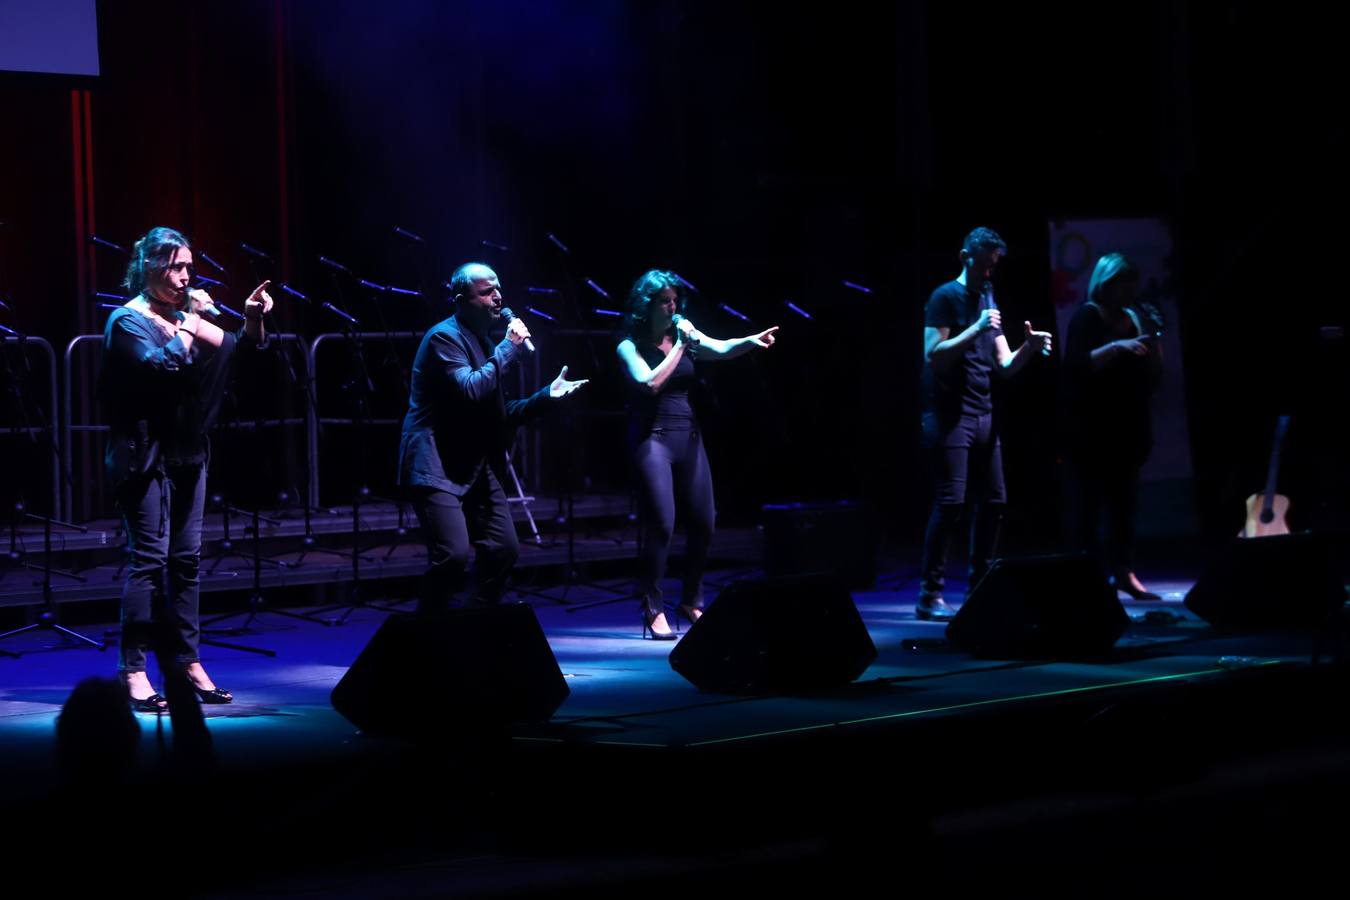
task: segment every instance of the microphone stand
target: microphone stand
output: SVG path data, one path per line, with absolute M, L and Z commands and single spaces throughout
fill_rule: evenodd
M 576 555 L 576 533 L 575 498 L 581 465 L 578 456 L 578 441 L 567 441 L 567 457 L 559 455 L 559 459 L 566 459 L 564 476 L 561 480 L 562 492 L 558 499 L 558 509 L 556 519 L 566 524 L 566 573 L 561 596 L 534 591 L 517 591 L 521 593 L 542 597 L 567 607 L 567 612 L 572 613 L 598 605 L 633 599 L 632 592 L 596 582 L 585 581 L 581 576 Z M 594 372 L 600 371 L 599 357 L 592 336 L 588 333 L 577 298 L 583 283 L 593 290 L 603 294 L 600 288 L 589 278 L 583 279 L 575 269 L 573 253 L 551 232 L 545 236 L 557 251 L 564 279 L 564 288 L 561 292 L 563 306 L 577 325 Z M 569 598 L 572 588 L 586 587 L 617 596 L 595 603 L 574 605 Z M 563 411 L 563 426 L 569 430 L 574 427 L 575 420 L 571 412 Z
M 290 353 L 286 352 L 286 343 L 299 344 L 298 337 L 291 335 L 296 340 L 288 341 L 286 333 L 276 328 L 270 311 L 264 318 L 267 333 L 274 336 L 278 346 L 276 353 L 283 363 L 287 378 L 292 390 L 302 390 L 308 409 L 317 419 L 317 405 L 313 392 L 313 374 L 308 371 L 308 364 L 306 360 L 306 377 L 302 382 L 296 371 Z M 310 503 L 310 489 L 313 476 L 305 459 L 300 466 L 302 477 L 301 509 L 303 513 L 304 531 L 301 550 L 291 567 L 299 567 L 310 552 L 316 550 L 316 537 L 313 530 L 312 517 L 314 510 Z M 258 258 L 272 259 L 254 248 L 241 244 L 250 254 L 249 264 L 256 284 L 261 284 L 263 280 L 256 262 Z M 284 283 L 273 281 L 273 287 L 308 304 L 310 300 L 307 296 Z M 278 498 L 283 505 L 288 498 L 289 489 Z M 266 348 L 270 350 L 271 338 Z
M 381 301 L 381 297 L 399 293 L 398 289 L 361 279 L 359 283 L 370 290 L 381 328 L 385 336 L 385 356 L 381 364 L 382 368 L 396 371 L 399 377 L 403 396 L 410 396 L 411 389 L 410 372 L 399 356 Z M 391 503 L 397 508 L 397 523 L 394 540 L 389 544 L 382 559 L 388 560 L 407 535 L 408 531 L 405 521 L 405 507 L 401 499 L 368 495 L 373 499 Z M 394 601 L 395 606 L 414 601 L 410 597 L 407 601 Z
M 362 458 L 353 461 L 351 472 L 352 498 L 351 565 L 351 585 L 348 602 L 344 604 L 335 604 L 310 611 L 306 616 L 309 620 L 332 626 L 344 625 L 358 609 L 372 609 L 383 612 L 396 613 L 397 609 L 370 602 L 363 589 L 361 569 L 362 553 L 360 545 L 360 512 L 363 498 L 369 497 L 369 488 L 361 481 L 366 462 Z M 336 271 L 331 274 L 340 313 L 346 320 L 346 332 L 355 365 L 355 376 L 350 383 L 352 389 L 354 416 L 353 421 L 357 439 L 353 442 L 359 453 L 363 453 L 370 419 L 369 396 L 374 389 L 357 326 L 360 322 L 349 313 L 336 272 L 338 268 L 350 276 L 350 270 L 320 256 L 320 260 Z M 324 614 L 345 610 L 338 618 L 323 618 Z
M 296 567 L 301 565 L 308 554 L 312 552 L 326 553 L 346 558 L 348 554 L 336 549 L 318 546 L 312 522 L 312 512 L 316 511 L 310 502 L 314 475 L 310 468 L 307 456 L 302 462 L 301 504 L 304 521 L 304 534 L 302 538 L 302 548 L 295 562 Z M 315 390 L 314 373 L 310 371 L 308 356 L 301 352 L 301 357 L 305 362 L 305 375 L 303 382 L 296 373 L 290 355 L 282 350 L 281 354 L 293 387 L 301 388 L 305 399 L 306 410 L 315 422 L 321 437 L 322 429 Z M 308 305 L 315 305 L 310 297 L 286 283 L 279 283 L 277 289 Z M 343 319 L 344 323 L 348 322 L 349 317 L 328 303 L 324 301 L 320 306 Z M 299 348 L 299 340 L 292 342 Z

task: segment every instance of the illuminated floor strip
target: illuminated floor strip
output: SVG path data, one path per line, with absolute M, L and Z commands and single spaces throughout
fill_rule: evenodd
M 922 716 L 931 714 L 1091 692 L 1154 683 L 1174 681 L 1235 671 L 1227 668 L 1210 668 L 1204 670 L 1104 684 L 975 701 L 964 703 L 809 726 L 779 730 L 692 743 L 686 746 L 694 747 L 753 740 L 762 738 L 801 733 L 831 728 Z M 1253 664 L 1244 668 L 1254 668 L 1281 664 L 1282 660 L 1274 659 Z

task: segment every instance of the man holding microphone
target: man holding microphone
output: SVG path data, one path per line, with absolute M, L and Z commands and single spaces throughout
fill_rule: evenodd
M 515 427 L 541 414 L 549 403 L 577 391 L 587 380 L 568 381 L 566 365 L 551 383 L 525 399 L 506 401 L 502 388 L 506 371 L 520 356 L 534 350 L 528 327 L 503 307 L 498 275 L 484 263 L 467 263 L 457 268 L 449 283 L 455 312 L 426 332 L 414 360 L 409 408 L 404 423 L 399 455 L 398 484 L 407 492 L 420 522 L 428 550 L 429 567 L 422 582 L 418 611 L 424 614 L 443 611 L 462 584 L 472 548 L 476 548 L 474 589 L 465 606 L 490 606 L 499 604 L 520 549 L 503 484 L 506 479 L 507 451 Z M 506 335 L 493 347 L 487 334 L 499 319 L 506 319 Z

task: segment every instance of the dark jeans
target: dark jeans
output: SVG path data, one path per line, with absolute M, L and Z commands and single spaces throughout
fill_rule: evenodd
M 1131 462 L 1071 457 L 1068 462 L 1068 544 L 1073 549 L 1102 557 L 1100 531 L 1103 508 L 1106 512 L 1107 544 L 1103 561 L 1111 572 L 1133 568 L 1135 533 L 1136 503 L 1139 468 Z
M 941 596 L 945 583 L 945 570 L 950 546 L 968 500 L 973 508 L 969 523 L 970 559 L 970 587 L 974 586 L 987 570 L 997 549 L 998 534 L 1006 498 L 999 441 L 993 430 L 992 415 L 964 416 L 940 435 L 931 451 L 935 485 L 935 502 L 927 526 L 921 563 L 922 596 Z
M 120 646 L 120 669 L 127 672 L 141 672 L 146 670 L 146 651 L 153 644 L 157 628 L 179 665 L 199 661 L 199 569 L 206 476 L 204 464 L 188 466 L 166 466 L 164 472 L 132 477 L 118 487 L 116 498 L 124 523 L 130 556 L 129 571 L 122 592 L 122 636 Z
M 650 430 L 635 446 L 634 456 L 638 479 L 638 491 L 643 520 L 643 541 L 639 556 L 640 588 L 648 615 L 653 617 L 664 610 L 663 597 L 660 583 L 665 574 L 678 506 L 686 532 L 686 551 L 681 604 L 698 608 L 703 606 L 702 580 L 715 523 L 713 486 L 707 458 L 697 429 L 668 429 L 656 427 Z
M 421 525 L 428 552 L 429 568 L 422 579 L 419 612 L 432 613 L 447 609 L 453 596 L 463 585 L 472 547 L 476 552 L 474 560 L 475 590 L 464 606 L 492 606 L 498 604 L 505 591 L 509 574 L 519 555 L 519 546 L 506 495 L 490 467 L 486 467 L 467 493 L 460 497 L 440 490 L 421 490 L 413 496 L 412 503 Z

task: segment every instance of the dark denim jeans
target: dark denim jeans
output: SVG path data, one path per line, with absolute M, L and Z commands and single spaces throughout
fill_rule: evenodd
M 129 672 L 146 671 L 146 652 L 155 640 L 156 628 L 179 665 L 199 661 L 199 570 L 206 477 L 205 464 L 186 466 L 166 466 L 164 471 L 130 478 L 117 489 L 117 503 L 123 517 L 130 556 L 129 571 L 122 591 L 122 636 L 120 646 L 120 669 Z

